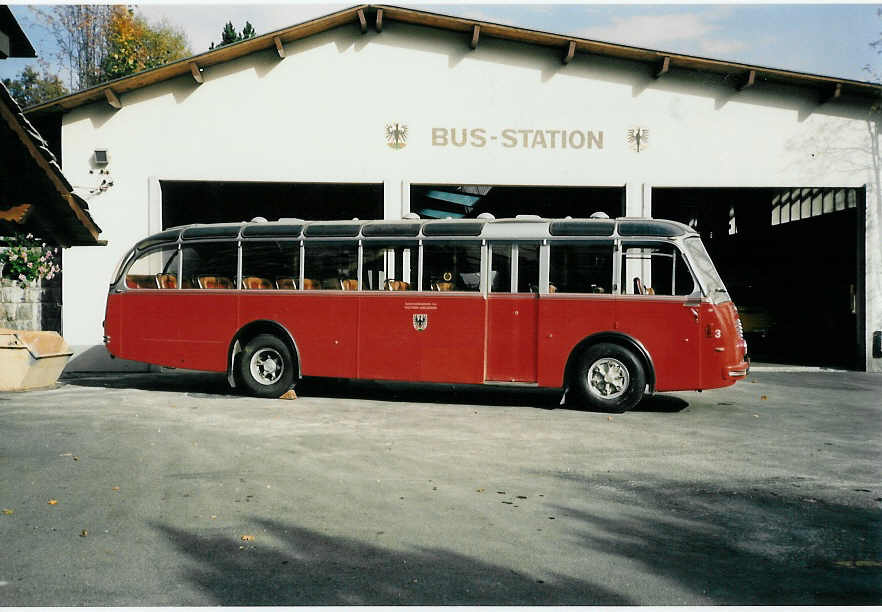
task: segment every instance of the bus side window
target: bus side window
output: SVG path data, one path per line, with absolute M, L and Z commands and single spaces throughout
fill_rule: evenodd
M 612 292 L 613 270 L 613 241 L 588 241 L 577 243 L 555 241 L 551 243 L 550 252 L 549 288 L 550 292 L 607 294 Z
M 515 244 L 497 243 L 491 244 L 491 284 L 490 291 L 498 293 L 502 292 L 531 293 L 538 293 L 539 273 L 539 244 L 532 242 L 520 242 Z M 512 287 L 511 266 L 511 260 L 517 250 L 517 287 Z
M 232 241 L 218 241 L 201 243 L 185 244 L 182 250 L 183 279 L 182 284 L 182 289 L 236 289 L 237 265 L 237 244 Z
M 497 293 L 506 293 L 511 291 L 511 264 L 513 245 L 504 243 L 493 243 L 491 246 L 491 276 L 490 291 Z
M 374 291 L 415 291 L 417 286 L 418 242 L 409 242 L 385 243 L 367 241 L 363 242 L 363 253 L 362 276 L 363 290 Z
M 517 267 L 518 272 L 517 281 L 518 279 L 517 293 L 524 293 L 537 292 L 539 281 L 539 243 L 519 243 Z
M 423 244 L 423 259 L 424 263 L 423 276 L 424 289 L 435 291 L 480 291 L 481 242 L 476 240 L 442 241 L 433 241 L 425 240 Z
M 243 242 L 243 259 L 242 263 L 243 289 L 265 290 L 294 289 L 299 285 L 300 269 L 300 241 L 267 241 Z
M 676 296 L 685 296 L 693 293 L 695 286 L 691 272 L 682 255 L 675 245 L 661 242 L 653 243 L 623 243 L 622 281 L 623 293 L 632 294 Z
M 358 257 L 357 242 L 353 240 L 331 242 L 306 242 L 304 257 L 304 289 L 333 290 L 352 289 L 357 279 Z
M 148 251 L 142 254 L 138 258 L 130 267 L 126 274 L 125 284 L 128 289 L 146 289 L 175 288 L 170 280 L 177 277 L 177 246 L 174 245 Z

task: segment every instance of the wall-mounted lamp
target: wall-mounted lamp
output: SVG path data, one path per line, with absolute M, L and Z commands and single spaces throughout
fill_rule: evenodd
M 109 154 L 107 149 L 95 149 L 93 158 L 96 165 L 102 166 L 106 166 L 109 162 Z

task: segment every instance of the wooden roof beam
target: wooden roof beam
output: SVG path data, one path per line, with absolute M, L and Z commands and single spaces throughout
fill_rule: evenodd
M 202 74 L 202 70 L 196 62 L 190 62 L 189 65 L 192 75 L 197 84 L 201 84 L 205 81 Z
M 573 59 L 575 52 L 576 45 L 575 41 L 570 41 L 568 47 L 567 53 L 562 59 L 563 64 L 568 64 Z
M 664 56 L 663 60 L 662 60 L 658 66 L 658 70 L 657 71 L 654 78 L 658 79 L 663 75 L 669 72 L 670 66 L 670 60 L 671 60 L 670 56 Z
M 383 8 L 377 9 L 375 26 L 378 33 L 382 32 L 383 22 Z
M 820 100 L 820 104 L 825 104 L 841 97 L 842 87 L 842 83 L 838 83 L 831 89 L 829 89 L 823 93 Z
M 362 34 L 366 33 L 367 29 L 367 23 L 366 18 L 364 13 L 364 9 L 358 9 L 357 14 Z
M 737 86 L 737 91 L 742 91 L 755 85 L 756 74 L 756 70 L 750 70 L 747 75 Z
M 112 89 L 108 87 L 104 91 L 106 99 L 109 105 L 116 109 L 121 109 L 122 107 L 120 100 Z
M 276 36 L 273 39 L 277 52 L 280 58 L 286 58 L 284 47 L 280 37 Z
M 473 50 L 477 48 L 479 40 L 480 34 L 480 26 L 477 24 L 473 24 L 472 37 L 470 43 L 470 48 Z

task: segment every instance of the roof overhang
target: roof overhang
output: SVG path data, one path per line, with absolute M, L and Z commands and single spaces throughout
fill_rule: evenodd
M 8 37 L 8 54 L 4 51 L 0 49 L 0 60 L 5 57 L 20 58 L 33 58 L 37 57 L 35 50 L 24 32 L 21 28 L 8 6 L 4 5 L 0 5 L 0 36 L 4 36 Z
M 5 143 L 0 149 L 0 235 L 12 231 L 33 233 L 48 242 L 62 246 L 92 246 L 106 244 L 98 238 L 101 231 L 89 214 L 86 202 L 73 192 L 73 188 L 64 176 L 53 155 L 42 138 L 25 117 L 4 86 L 0 83 L 0 142 Z
M 730 62 L 598 41 L 393 6 L 364 4 L 355 6 L 299 24 L 216 49 L 153 69 L 122 78 L 29 108 L 28 113 L 64 112 L 95 101 L 106 100 L 115 107 L 119 108 L 119 95 L 162 81 L 187 74 L 199 80 L 197 73 L 203 68 L 235 59 L 264 49 L 274 49 L 283 57 L 283 44 L 348 24 L 355 25 L 365 32 L 370 24 L 380 33 L 384 22 L 394 21 L 462 33 L 474 49 L 482 36 L 547 47 L 556 49 L 564 63 L 569 63 L 577 53 L 630 60 L 650 65 L 657 77 L 676 69 L 696 71 L 726 76 L 738 90 L 761 83 L 783 84 L 817 90 L 819 102 L 835 99 L 845 95 L 876 99 L 882 95 L 882 85 L 873 83 Z

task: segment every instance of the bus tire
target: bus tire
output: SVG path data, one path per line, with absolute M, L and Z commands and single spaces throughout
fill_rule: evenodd
M 575 360 L 569 376 L 569 388 L 580 405 L 607 412 L 621 413 L 631 409 L 642 399 L 646 383 L 645 372 L 640 360 L 632 351 L 617 344 L 607 343 L 599 343 L 585 349 Z
M 251 393 L 259 397 L 278 398 L 291 388 L 295 379 L 294 363 L 288 348 L 282 340 L 272 334 L 259 334 L 247 342 L 238 359 L 237 370 L 238 378 Z

